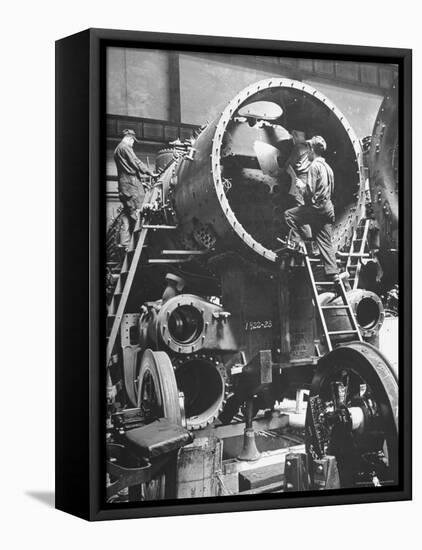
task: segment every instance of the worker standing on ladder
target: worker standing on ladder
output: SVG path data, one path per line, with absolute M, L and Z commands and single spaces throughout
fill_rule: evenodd
M 114 151 L 114 159 L 116 164 L 118 176 L 118 184 L 119 198 L 123 206 L 123 211 L 120 230 L 120 245 L 124 247 L 128 246 L 133 228 L 136 220 L 136 211 L 141 208 L 145 190 L 148 186 L 140 180 L 140 176 L 145 174 L 154 178 L 159 176 L 137 157 L 133 149 L 134 141 L 139 142 L 133 129 L 125 129 L 123 132 L 123 138 Z
M 339 282 L 339 275 L 334 247 L 332 241 L 332 227 L 335 220 L 334 206 L 332 200 L 334 189 L 334 176 L 331 168 L 322 156 L 327 148 L 325 140 L 320 136 L 315 136 L 307 142 L 309 147 L 308 155 L 311 162 L 308 171 L 307 183 L 303 183 L 303 190 L 304 204 L 285 211 L 285 220 L 290 230 L 290 238 L 299 243 L 308 237 L 306 226 L 311 226 L 312 235 L 318 246 L 322 258 L 327 279 L 335 283 Z

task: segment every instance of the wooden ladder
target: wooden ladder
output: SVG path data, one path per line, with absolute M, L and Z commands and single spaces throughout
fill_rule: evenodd
M 333 350 L 332 336 L 355 336 L 359 341 L 363 341 L 353 310 L 348 300 L 346 291 L 342 279 L 335 283 L 330 281 L 315 281 L 315 277 L 313 269 L 313 264 L 320 263 L 320 259 L 314 259 L 309 257 L 306 245 L 302 242 L 302 249 L 304 256 L 306 266 L 311 284 L 314 303 L 317 309 L 319 318 L 323 331 L 329 352 Z M 334 310 L 333 309 L 342 310 L 346 310 L 351 328 L 338 331 L 332 331 L 328 330 L 325 314 L 326 310 Z M 318 287 L 322 287 L 328 291 L 331 290 L 339 294 L 344 304 L 334 305 L 321 305 L 319 299 Z
M 148 204 L 156 200 L 159 195 L 159 189 L 157 185 L 146 191 L 142 207 L 137 213 L 137 220 L 123 262 L 108 309 L 107 320 L 107 333 L 106 366 L 108 367 L 110 363 L 115 346 L 120 327 L 137 269 L 140 262 L 142 251 L 144 247 L 146 237 L 149 230 L 161 230 L 174 229 L 177 227 L 172 225 L 149 224 L 150 212 L 143 213 L 143 208 Z
M 359 284 L 359 278 L 362 265 L 362 258 L 369 256 L 365 252 L 370 222 L 370 219 L 364 219 L 354 230 L 353 236 L 345 268 L 349 275 L 349 280 L 352 290 L 357 289 Z

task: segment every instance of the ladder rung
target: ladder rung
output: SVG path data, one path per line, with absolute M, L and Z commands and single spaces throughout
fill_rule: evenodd
M 352 257 L 365 258 L 370 257 L 370 254 L 368 253 L 364 253 L 354 252 L 350 253 L 344 252 L 337 252 L 337 255 L 340 257 L 349 258 L 347 257 Z
M 328 331 L 328 334 L 331 335 L 335 335 L 352 334 L 359 334 L 359 331 L 357 330 L 343 330 L 341 331 Z
M 172 229 L 177 229 L 177 226 L 163 225 L 143 225 L 143 228 L 148 229 L 163 229 L 167 230 Z
M 156 258 L 158 259 L 149 259 L 148 262 L 150 264 L 162 264 L 179 263 L 183 263 L 188 262 L 191 260 L 188 258 L 168 259 Z
M 325 305 L 321 306 L 321 309 L 349 309 L 351 308 L 347 305 Z
M 308 258 L 309 262 L 313 262 L 314 263 L 319 262 L 321 267 L 323 267 L 323 263 L 321 259 L 322 258 Z M 342 260 L 338 258 L 337 257 L 336 262 L 339 266 L 340 265 L 342 264 Z
M 163 250 L 162 249 L 161 254 L 166 255 L 200 255 L 205 254 L 209 251 L 197 250 Z
M 319 282 L 315 281 L 315 285 L 327 285 L 334 286 L 335 284 L 334 282 L 330 281 L 321 281 Z

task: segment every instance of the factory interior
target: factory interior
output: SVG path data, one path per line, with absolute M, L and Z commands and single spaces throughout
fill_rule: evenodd
M 383 400 L 369 370 L 379 361 L 398 378 L 398 303 L 396 207 L 398 189 L 381 182 L 383 147 L 389 133 L 383 115 L 390 113 L 398 66 L 355 62 L 109 47 L 107 51 L 106 112 L 106 215 L 108 235 L 122 211 L 114 152 L 126 129 L 135 133 L 134 153 L 151 171 L 160 173 L 135 226 L 131 243 L 112 268 L 116 286 L 108 297 L 110 328 L 108 344 L 108 457 L 107 500 L 113 504 L 142 501 L 305 491 L 394 484 L 396 477 L 394 430 L 381 415 Z M 261 103 L 277 102 L 295 124 L 310 115 L 299 130 L 311 138 L 314 129 L 328 141 L 327 155 L 340 190 L 337 200 L 334 238 L 343 268 L 360 273 L 346 289 L 347 297 L 318 293 L 310 259 L 290 252 L 279 262 L 277 221 L 267 216 L 283 217 L 276 177 L 262 169 L 259 177 L 271 190 L 255 199 L 257 165 L 243 144 L 252 130 L 249 117 L 252 95 Z M 346 348 L 350 353 L 338 375 L 325 384 L 339 391 L 321 413 L 325 386 L 315 373 L 336 370 Z M 354 434 L 335 438 L 334 416 Z M 318 325 L 324 308 L 330 313 L 334 328 Z M 169 439 L 157 442 L 157 425 L 164 420 L 171 420 L 162 428 Z M 169 380 L 176 381 L 175 397 L 162 388 Z M 128 481 L 124 470 L 132 467 L 137 482 Z M 349 381 L 356 394 L 345 404 Z M 156 369 L 169 369 L 165 383 Z M 337 311 L 346 308 L 345 317 L 334 317 Z M 329 425 L 317 424 L 323 413 Z M 176 288 L 175 295 L 168 300 L 165 293 Z M 255 216 L 246 209 L 255 201 Z M 239 169 L 238 158 L 249 160 Z M 294 103 L 304 110 L 296 114 Z M 155 383 L 155 395 L 147 392 Z M 269 116 L 264 125 L 273 127 Z

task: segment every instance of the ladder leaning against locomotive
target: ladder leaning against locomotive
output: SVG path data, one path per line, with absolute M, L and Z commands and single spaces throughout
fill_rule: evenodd
M 332 378 L 337 370 L 337 379 L 343 377 L 345 371 L 340 368 L 344 357 L 344 339 L 337 347 L 336 336 L 350 337 L 348 350 L 356 354 L 354 369 L 366 376 L 374 363 L 378 361 L 379 375 L 383 377 L 393 406 L 397 407 L 397 397 L 396 384 L 389 370 L 376 350 L 364 342 L 342 278 L 336 290 L 341 300 L 340 304 L 325 303 L 320 301 L 320 291 L 334 290 L 334 283 L 315 280 L 315 267 L 321 267 L 321 260 L 309 256 L 305 245 L 300 255 L 296 255 L 297 265 L 306 269 L 312 293 L 312 301 L 325 338 L 326 345 L 329 352 L 337 351 L 331 359 L 321 358 L 321 371 L 329 371 Z M 160 182 L 146 191 L 142 207 L 137 214 L 137 220 L 118 275 L 113 293 L 108 305 L 107 328 L 107 368 L 112 365 L 130 291 L 141 263 L 142 251 L 146 248 L 148 231 L 170 231 L 177 228 L 175 224 L 151 222 L 152 203 L 161 204 Z M 170 478 L 166 472 L 168 453 L 155 460 L 155 468 L 147 461 L 139 467 L 128 470 L 118 465 L 121 449 L 118 445 L 110 444 L 108 452 L 108 471 L 114 482 L 108 484 L 107 495 L 111 502 L 129 483 L 129 493 L 133 498 L 143 500 L 172 497 Z M 321 482 L 314 476 L 313 487 L 330 488 L 330 483 L 339 483 L 336 465 L 333 471 L 333 457 L 325 453 L 328 447 L 326 427 L 320 424 L 321 414 L 327 414 L 321 395 L 327 394 L 327 385 L 342 388 L 342 382 L 323 381 L 318 385 L 313 384 L 310 391 L 307 418 L 307 451 L 314 459 L 314 468 L 324 469 L 325 477 Z M 140 370 L 151 369 L 157 378 L 157 384 L 161 389 L 162 413 L 170 422 L 168 429 L 174 439 L 174 429 L 183 424 L 183 394 L 179 394 L 172 364 L 165 353 L 146 350 Z M 370 220 L 362 218 L 356 220 L 348 256 L 342 256 L 338 263 L 343 267 L 354 266 L 355 270 L 352 285 L 355 290 L 358 286 L 361 260 L 367 256 L 366 242 Z M 303 460 L 304 455 L 293 453 L 286 456 L 284 491 L 309 489 L 309 480 L 305 474 L 297 477 L 297 472 L 303 469 L 294 462 Z M 143 427 L 138 424 L 137 409 L 128 409 L 120 413 L 125 420 L 125 433 L 135 438 L 138 430 L 143 447 L 145 436 L 141 432 L 149 427 L 149 431 L 159 430 L 163 435 L 167 426 L 157 420 Z M 338 331 L 328 330 L 325 314 L 333 309 L 346 311 L 349 327 Z M 173 251 L 173 258 L 149 259 L 149 262 L 179 263 L 189 261 L 186 255 L 193 251 Z M 191 442 L 193 437 L 179 427 L 179 448 Z M 132 372 L 133 381 L 125 380 L 126 386 L 131 385 L 141 391 L 136 379 L 136 367 Z M 389 445 L 390 459 L 398 452 L 390 436 Z M 142 395 L 132 395 L 132 400 L 142 407 Z M 258 492 L 271 491 L 272 485 L 265 485 Z M 337 397 L 339 407 L 344 407 L 341 392 Z M 374 484 L 378 484 L 378 477 L 374 474 Z M 141 489 L 134 493 L 134 486 Z M 164 472 L 156 476 L 157 470 Z M 128 482 L 128 471 L 132 472 Z
M 261 246 L 260 239 L 248 234 L 237 220 L 225 195 L 226 191 L 219 169 L 220 162 L 230 161 L 230 148 L 223 150 L 222 143 L 227 126 L 232 120 L 240 127 L 243 120 L 233 118 L 244 101 L 251 101 L 250 94 L 265 99 L 277 86 L 287 94 L 309 96 L 314 107 L 330 110 L 333 129 L 338 125 L 353 149 L 350 162 L 358 162 L 358 192 L 351 207 L 354 175 L 342 182 L 346 193 L 342 201 L 343 212 L 339 218 L 342 234 L 336 233 L 340 268 L 350 276 L 345 289 L 343 279 L 336 289 L 318 275 L 321 260 L 309 256 L 307 250 L 291 256 L 289 265 L 305 270 L 310 289 L 314 313 L 324 345 L 323 353 L 315 346 L 315 358 L 305 426 L 307 451 L 316 464 L 329 458 L 330 451 L 336 450 L 343 486 L 362 483 L 385 484 L 397 481 L 397 436 L 398 428 L 397 379 L 386 360 L 375 347 L 366 342 L 368 335 L 358 322 L 351 301 L 359 286 L 364 261 L 373 257 L 367 242 L 371 220 L 366 215 L 366 196 L 360 150 L 352 131 L 336 108 L 318 93 L 302 83 L 268 80 L 244 90 L 230 103 L 217 124 L 207 126 L 195 144 L 203 152 L 212 150 L 211 154 L 195 154 L 193 147 L 179 158 L 177 169 L 181 169 L 184 183 L 177 178 L 175 202 L 182 211 L 177 213 L 181 226 L 201 216 L 199 200 L 188 202 L 199 193 L 206 204 L 210 198 L 211 208 L 222 208 L 222 216 L 213 217 L 211 223 L 222 222 L 222 240 L 229 226 L 241 240 L 242 250 L 252 251 L 264 257 L 275 256 L 274 252 Z M 159 405 L 150 419 L 164 417 L 177 426 L 183 423 L 184 401 L 179 392 L 172 360 L 166 351 L 142 349 L 141 361 L 121 362 L 121 380 L 109 374 L 119 362 L 120 347 L 128 336 L 128 319 L 132 317 L 139 333 L 139 314 L 129 313 L 130 295 L 136 285 L 148 279 L 145 269 L 149 264 L 177 264 L 191 261 L 195 254 L 208 254 L 206 250 L 189 250 L 189 237 L 179 248 L 177 236 L 172 242 L 171 250 L 167 250 L 166 239 L 149 239 L 151 235 L 180 230 L 172 215 L 169 222 L 163 175 L 147 192 L 121 266 L 115 266 L 115 287 L 110 300 L 107 319 L 107 388 L 114 397 L 120 391 L 127 394 L 128 400 L 114 416 L 114 427 L 123 419 L 126 428 L 115 430 L 117 442 L 121 433 L 126 433 L 124 445 L 131 446 L 137 437 L 138 448 L 150 452 L 152 424 L 148 436 L 137 431 L 149 426 L 134 428 L 139 422 L 136 410 L 128 408 L 135 403 L 142 414 L 151 412 L 149 393 L 155 383 L 158 394 L 154 396 Z M 333 421 L 338 422 L 346 432 L 354 431 L 357 450 L 343 453 L 331 431 Z M 326 320 L 337 314 L 343 318 L 338 329 L 332 328 Z M 185 446 L 189 438 L 186 433 L 176 434 L 177 445 Z M 265 348 L 261 353 L 272 370 L 270 350 Z M 138 472 L 137 482 L 143 486 L 147 476 L 143 470 Z M 208 306 L 200 296 L 191 296 L 201 304 L 203 314 Z M 212 316 L 220 320 L 229 312 L 213 311 Z M 383 428 L 385 445 L 380 446 L 380 424 Z M 154 257 L 144 259 L 145 250 L 155 251 Z M 219 369 L 217 358 L 212 356 L 213 363 Z M 212 161 L 211 178 L 208 158 Z M 347 173 L 355 174 L 352 165 Z M 324 470 L 326 462 L 319 464 Z M 158 481 L 158 489 L 164 485 Z
M 122 320 L 126 310 L 126 305 L 138 268 L 141 263 L 142 254 L 149 230 L 164 231 L 176 229 L 178 226 L 164 223 L 150 224 L 148 220 L 151 215 L 151 211 L 148 207 L 155 202 L 160 203 L 162 196 L 159 182 L 146 191 L 141 209 L 137 211 L 136 221 L 129 244 L 118 272 L 115 276 L 116 280 L 107 311 L 107 334 L 106 365 L 109 366 L 116 344 Z M 324 311 L 330 309 L 346 309 L 350 322 L 350 331 L 341 333 L 355 335 L 358 340 L 362 341 L 362 337 L 357 324 L 354 312 L 348 300 L 343 280 L 340 281 L 340 294 L 344 305 L 321 305 L 318 296 L 318 288 L 324 285 L 333 289 L 333 282 L 315 281 L 313 262 L 321 263 L 318 259 L 309 257 L 306 247 L 302 251 L 312 291 L 314 306 L 321 324 L 329 352 L 334 348 L 330 338 L 333 334 L 328 330 L 325 319 Z M 359 277 L 362 265 L 362 259 L 370 256 L 366 251 L 370 219 L 356 217 L 352 232 L 349 253 L 343 254 L 339 264 L 345 268 L 345 274 L 347 278 L 347 285 L 356 290 L 359 285 Z M 166 252 L 185 256 L 177 258 L 161 258 L 148 260 L 153 263 L 181 263 L 188 260 L 187 256 L 201 253 L 201 251 L 173 251 Z

